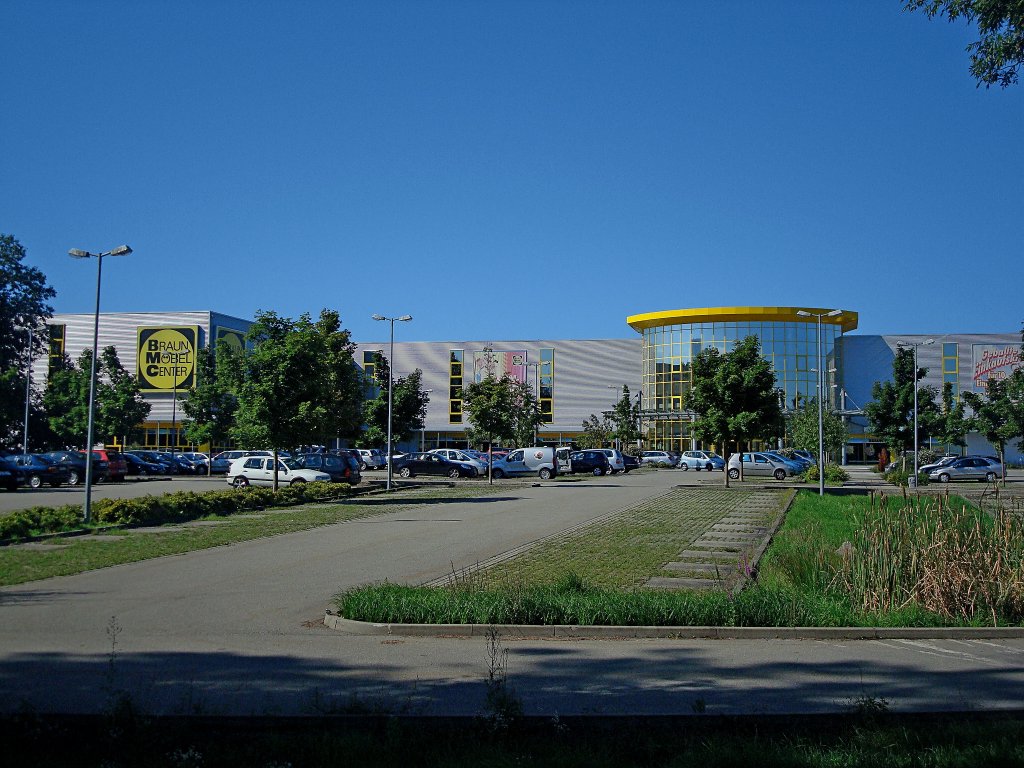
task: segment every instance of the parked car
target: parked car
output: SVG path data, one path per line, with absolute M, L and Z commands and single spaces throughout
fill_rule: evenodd
M 421 474 L 425 475 L 446 476 L 451 478 L 470 477 L 475 477 L 479 474 L 473 465 L 463 462 L 453 461 L 443 456 L 425 451 L 424 453 L 411 453 L 395 459 L 394 471 L 405 479 Z
M 232 463 L 227 474 L 226 481 L 234 487 L 245 487 L 251 485 L 274 485 L 274 457 L 250 456 L 237 459 Z M 331 476 L 325 472 L 303 468 L 294 459 L 287 458 L 277 460 L 278 483 L 285 485 L 296 485 L 308 482 L 331 482 Z
M 457 449 L 437 448 L 427 452 L 441 455 L 451 460 L 470 464 L 476 468 L 478 474 L 483 475 L 487 474 L 488 465 L 486 457 L 482 460 L 477 456 L 467 451 Z
M 0 486 L 9 491 L 16 491 L 18 487 L 22 482 L 21 478 L 24 476 L 20 469 L 10 462 L 5 458 L 0 458 Z
M 791 464 L 772 457 L 764 453 L 758 452 L 735 453 L 730 456 L 728 473 L 730 478 L 737 480 L 740 476 L 740 464 L 742 460 L 743 476 L 766 476 L 773 477 L 777 480 L 783 480 L 795 474 Z
M 164 469 L 163 465 L 150 462 L 131 452 L 127 452 L 122 455 L 126 462 L 126 471 L 128 475 L 146 476 L 164 474 Z
M 600 448 L 598 449 L 594 449 L 605 453 L 608 457 L 611 468 L 611 474 L 616 474 L 621 471 L 625 472 L 625 462 L 621 450 L 606 448 Z
M 184 452 L 177 454 L 190 462 L 193 468 L 193 474 L 200 475 L 207 475 L 210 462 L 209 458 L 206 454 L 198 452 Z
M 361 481 L 361 474 L 358 460 L 349 454 L 305 453 L 296 457 L 295 461 L 302 468 L 323 472 L 329 475 L 332 482 L 344 482 L 354 486 Z
M 705 470 L 710 472 L 716 469 L 724 469 L 724 460 L 716 454 L 700 450 L 684 451 L 680 457 L 677 465 L 679 469 L 686 470 L 693 469 L 697 471 Z
M 954 455 L 946 455 L 929 464 L 919 467 L 919 471 L 928 474 L 942 467 L 950 464 L 961 457 Z
M 929 479 L 944 482 L 964 480 L 975 480 L 992 482 L 998 479 L 1002 474 L 1002 465 L 984 457 L 962 457 L 929 473 Z
M 648 450 L 642 452 L 639 457 L 640 463 L 645 465 L 652 464 L 663 464 L 673 466 L 675 465 L 669 452 L 660 450 Z
M 802 474 L 809 466 L 803 459 L 789 458 L 775 451 L 763 451 L 764 454 L 772 458 L 783 462 L 789 465 L 793 470 L 793 474 Z
M 69 473 L 67 483 L 72 486 L 76 486 L 84 481 L 86 474 L 86 458 L 84 452 L 76 451 L 61 450 L 44 453 L 40 455 L 66 468 Z M 107 476 L 108 464 L 102 460 L 97 460 L 94 453 L 92 470 L 94 483 L 99 483 Z
M 625 464 L 625 472 L 627 473 L 634 469 L 638 469 L 640 466 L 640 461 L 638 457 L 624 452 L 623 457 Z
M 146 450 L 135 450 L 131 452 L 136 456 L 146 461 L 161 467 L 161 474 L 178 474 L 179 472 L 177 463 L 172 461 L 168 457 L 169 455 L 162 452 Z
M 372 449 L 357 449 L 360 456 L 360 470 L 364 471 L 368 469 L 383 469 L 387 467 L 386 451 L 381 449 L 374 448 Z
M 38 488 L 46 484 L 56 488 L 68 481 L 70 473 L 67 467 L 52 461 L 41 455 L 29 454 L 25 455 L 14 455 L 7 457 L 7 461 L 22 472 L 25 479 L 25 484 L 33 488 Z
M 817 464 L 817 457 L 809 451 L 804 449 L 794 449 L 793 454 L 800 457 L 807 461 L 809 465 Z
M 536 476 L 543 480 L 549 480 L 556 476 L 559 470 L 556 456 L 556 452 L 554 448 L 543 446 L 534 446 L 512 450 L 502 458 L 495 458 L 491 470 L 492 477 L 499 479 L 505 477 Z
M 97 459 L 107 462 L 108 469 L 107 476 L 110 481 L 119 482 L 124 482 L 127 472 L 127 464 L 122 455 L 116 451 L 105 449 L 93 449 L 94 464 Z
M 569 458 L 570 464 L 569 472 L 572 474 L 585 473 L 602 476 L 612 471 L 608 456 L 602 451 L 591 449 L 571 453 Z

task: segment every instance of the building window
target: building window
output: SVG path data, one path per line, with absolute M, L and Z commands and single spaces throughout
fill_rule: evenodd
M 66 325 L 62 324 L 53 324 L 48 326 L 49 334 L 49 369 L 51 373 L 55 365 L 59 365 L 63 359 L 65 351 L 65 345 Z
M 952 393 L 954 400 L 959 399 L 959 376 L 958 353 L 958 347 L 957 343 L 943 343 L 942 348 L 942 360 L 943 380 L 944 384 L 948 382 L 952 385 Z
M 375 374 L 377 362 L 377 357 L 380 353 L 376 350 L 363 351 L 363 363 L 364 383 L 369 386 L 375 385 Z
M 464 350 L 450 350 L 449 361 L 449 424 L 461 424 L 463 420 L 463 380 Z
M 538 396 L 542 423 L 553 423 L 554 375 L 554 348 L 541 348 L 540 353 L 540 364 L 538 370 L 540 392 Z

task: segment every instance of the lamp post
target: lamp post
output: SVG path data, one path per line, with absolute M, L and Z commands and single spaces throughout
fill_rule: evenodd
M 398 317 L 386 317 L 375 313 L 371 319 L 378 321 L 388 321 L 390 325 L 390 348 L 388 364 L 389 377 L 388 388 L 388 416 L 387 439 L 387 461 L 388 471 L 386 485 L 386 490 L 390 491 L 392 486 L 393 468 L 392 445 L 393 384 L 394 377 L 393 373 L 394 351 L 394 322 L 399 321 L 405 322 L 413 319 L 411 315 L 405 315 Z
M 32 327 L 28 327 L 27 332 L 28 336 L 27 340 L 26 363 L 26 376 L 25 399 L 24 418 L 23 441 L 23 456 L 27 456 L 30 401 L 32 368 L 32 355 L 33 333 Z
M 100 312 L 100 297 L 102 266 L 102 261 L 105 256 L 117 256 L 128 255 L 132 253 L 132 249 L 126 245 L 122 245 L 107 252 L 93 253 L 78 249 L 72 249 L 68 252 L 71 257 L 79 259 L 96 258 L 97 264 L 96 305 L 94 319 L 93 345 L 90 378 L 86 456 L 85 497 L 84 506 L 84 523 L 91 523 L 91 498 L 92 480 L 94 427 L 96 371 L 98 352 L 98 327 Z
M 817 395 L 818 417 L 818 464 L 819 486 L 819 496 L 824 496 L 824 456 L 823 433 L 823 406 L 822 397 L 824 388 L 823 383 L 824 372 L 822 367 L 821 330 L 822 317 L 834 317 L 842 314 L 841 310 L 836 309 L 823 313 L 814 313 L 799 309 L 796 314 L 803 317 L 815 317 L 817 321 Z
M 914 356 L 913 387 L 914 398 L 913 415 L 914 419 L 913 428 L 914 454 L 913 467 L 913 481 L 907 483 L 912 487 L 917 487 L 919 466 L 918 425 L 918 347 L 934 344 L 935 338 L 930 338 L 920 342 L 907 342 L 901 341 L 897 342 L 897 347 L 905 348 L 912 347 Z

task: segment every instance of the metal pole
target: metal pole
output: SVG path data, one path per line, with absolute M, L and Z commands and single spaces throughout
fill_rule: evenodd
M 912 487 L 916 487 L 918 480 L 918 380 L 917 376 L 918 370 L 918 345 L 914 344 L 914 369 L 913 373 L 914 379 L 914 461 L 914 471 Z
M 89 404 L 86 451 L 86 467 L 84 513 L 84 522 L 87 524 L 91 522 L 91 499 L 93 464 L 94 421 L 95 405 L 96 371 L 98 352 L 98 328 L 100 312 L 100 294 L 102 263 L 103 254 L 97 254 L 97 271 L 96 304 L 94 320 L 93 351 L 91 366 Z
M 392 486 L 393 465 L 392 448 L 392 420 L 393 398 L 393 379 L 394 343 L 394 328 L 395 318 L 389 318 L 390 324 L 390 350 L 388 364 L 389 377 L 388 390 L 388 417 L 387 440 L 387 460 L 388 472 L 386 486 L 386 490 L 390 491 Z
M 31 387 L 33 330 L 29 326 L 28 331 L 27 364 L 26 371 L 25 405 L 24 414 L 23 446 L 23 456 L 27 456 L 30 401 Z
M 818 421 L 819 455 L 818 473 L 819 477 L 819 496 L 824 496 L 824 457 L 823 434 L 823 405 L 822 401 L 824 388 L 823 383 L 823 372 L 821 348 L 821 315 L 817 315 L 817 343 L 818 405 Z

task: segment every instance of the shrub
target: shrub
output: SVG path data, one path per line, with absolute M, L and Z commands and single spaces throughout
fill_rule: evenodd
M 909 482 L 909 478 L 913 476 L 913 469 L 905 470 L 898 467 L 884 474 L 884 479 L 889 482 L 899 486 L 908 486 Z M 930 482 L 926 473 L 918 473 L 918 486 L 926 485 Z
M 830 462 L 825 465 L 824 477 L 826 484 L 840 485 L 849 480 L 849 474 L 840 466 L 834 463 Z M 818 465 L 812 465 L 803 473 L 802 477 L 805 482 L 818 482 Z

